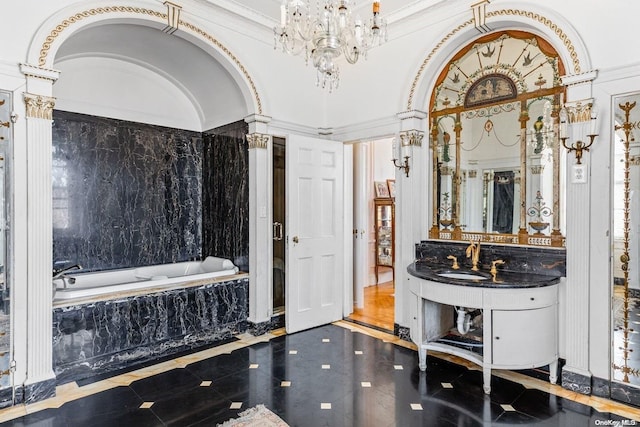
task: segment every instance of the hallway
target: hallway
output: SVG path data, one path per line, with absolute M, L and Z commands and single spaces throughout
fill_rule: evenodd
M 427 372 L 422 374 L 417 367 L 417 355 L 413 345 L 394 336 L 345 322 L 333 324 L 285 336 L 281 331 L 259 337 L 244 335 L 234 342 L 79 387 L 74 382 L 58 387 L 57 397 L 28 406 L 19 406 L 0 411 L 0 419 L 8 426 L 214 426 L 261 402 L 292 426 L 430 426 L 463 425 L 467 426 L 529 424 L 580 426 L 594 425 L 596 421 L 640 419 L 640 410 L 595 397 L 584 396 L 538 380 L 508 371 L 496 371 L 492 379 L 493 389 L 491 396 L 483 395 L 481 384 L 481 371 L 439 357 L 429 356 Z
M 394 295 L 395 289 L 393 280 L 372 286 L 368 286 L 364 288 L 364 308 L 356 308 L 347 319 L 363 325 L 368 325 L 388 331 L 394 331 Z

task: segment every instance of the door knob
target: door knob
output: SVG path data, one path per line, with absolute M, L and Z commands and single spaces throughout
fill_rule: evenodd
M 297 243 L 295 244 L 299 243 L 299 239 L 298 236 L 294 236 L 292 239 L 293 243 Z

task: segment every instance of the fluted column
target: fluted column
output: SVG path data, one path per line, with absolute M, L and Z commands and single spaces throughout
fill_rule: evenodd
M 250 279 L 249 288 L 249 331 L 257 335 L 268 331 L 272 312 L 272 265 L 273 261 L 272 210 L 272 137 L 266 133 L 267 123 L 271 120 L 266 117 L 254 115 L 244 119 L 249 125 L 249 132 L 247 136 L 249 152 L 249 272 Z
M 567 255 L 566 284 L 566 292 L 563 306 L 560 307 L 560 314 L 565 316 L 560 322 L 565 324 L 564 338 L 566 364 L 563 368 L 562 377 L 563 387 L 585 394 L 591 394 L 591 376 L 589 359 L 590 291 L 590 253 L 591 241 L 590 226 L 590 182 L 586 171 L 587 180 L 577 179 L 575 170 L 576 160 L 573 152 L 566 155 L 567 182 L 566 187 L 566 251 Z M 575 138 L 580 138 L 583 122 L 590 118 L 590 112 L 582 111 L 591 104 L 591 83 L 597 74 L 593 72 L 575 76 L 563 77 L 563 84 L 568 85 L 568 101 L 565 106 L 569 112 L 569 142 L 573 144 Z M 587 154 L 582 161 L 589 167 L 590 160 Z
M 28 403 L 44 399 L 55 394 L 55 375 L 52 368 L 52 187 L 51 179 L 52 173 L 51 161 L 52 141 L 52 114 L 55 102 L 51 96 L 53 83 L 58 77 L 59 73 L 53 70 L 44 69 L 23 64 L 20 70 L 26 75 L 27 89 L 23 96 L 26 121 L 27 215 L 27 250 L 26 311 L 27 315 L 26 336 L 26 379 L 24 383 L 24 401 Z
M 429 164 L 429 145 L 424 139 L 427 130 L 426 113 L 414 110 L 401 113 L 397 115 L 401 122 L 400 138 L 401 142 L 400 153 L 395 153 L 395 157 L 399 157 L 404 161 L 404 156 L 408 155 L 410 168 L 408 176 L 403 169 L 396 169 L 396 178 L 395 222 L 396 237 L 395 247 L 396 251 L 395 266 L 395 313 L 396 333 L 405 339 L 409 340 L 409 328 L 412 320 L 410 316 L 413 311 L 411 305 L 415 303 L 408 287 L 408 274 L 405 268 L 415 260 L 415 244 L 426 238 L 431 219 L 428 213 L 429 178 L 431 171 Z

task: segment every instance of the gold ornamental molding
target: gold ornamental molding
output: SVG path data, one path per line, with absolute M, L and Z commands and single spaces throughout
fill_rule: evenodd
M 52 120 L 52 114 L 55 103 L 55 98 L 40 95 L 36 95 L 25 93 L 24 96 L 24 101 L 26 105 L 26 116 L 29 118 L 35 118 Z
M 555 23 L 551 20 L 539 14 L 530 11 L 514 9 L 503 9 L 486 13 L 486 18 L 490 18 L 502 16 L 518 16 L 528 18 L 544 25 L 554 32 L 562 42 L 569 53 L 573 63 L 573 73 L 580 74 L 581 70 L 580 61 L 574 45 L 567 34 Z M 413 101 L 417 87 L 427 66 L 433 57 L 447 41 L 466 27 L 470 25 L 475 25 L 475 21 L 472 17 L 452 30 L 440 40 L 423 61 L 415 77 L 411 86 L 407 103 L 407 110 L 413 109 Z
M 52 30 L 45 40 L 40 51 L 39 62 L 39 66 L 42 67 L 46 64 L 47 57 L 52 44 L 59 35 L 68 27 L 86 18 L 98 15 L 112 13 L 131 13 L 144 14 L 156 17 L 164 20 L 168 19 L 167 14 L 153 10 L 135 7 L 125 6 L 110 6 L 91 9 L 77 13 L 64 20 Z
M 271 136 L 269 135 L 257 133 L 253 133 L 248 135 L 247 133 L 246 138 L 248 142 L 248 149 L 267 149 L 268 143 Z
M 263 114 L 261 100 L 254 82 L 244 66 L 230 50 L 207 32 L 192 24 L 179 19 L 179 14 L 175 14 L 171 17 L 166 13 L 161 12 L 149 9 L 129 6 L 109 6 L 103 7 L 95 8 L 79 12 L 65 19 L 52 30 L 46 38 L 41 47 L 38 63 L 41 68 L 47 63 L 47 58 L 52 45 L 61 33 L 71 26 L 87 18 L 105 14 L 116 13 L 122 13 L 141 14 L 160 19 L 167 22 L 171 25 L 181 26 L 204 38 L 223 52 L 229 57 L 242 73 L 246 79 L 250 87 L 256 103 L 257 109 L 257 114 Z M 173 3 L 166 2 L 169 9 L 173 8 L 175 13 L 179 6 Z

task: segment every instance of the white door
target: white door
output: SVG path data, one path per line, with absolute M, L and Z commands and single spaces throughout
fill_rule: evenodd
M 341 142 L 322 140 L 292 134 L 287 141 L 286 159 L 287 171 L 287 230 L 286 279 L 286 331 L 290 333 L 329 323 L 342 318 L 344 254 L 343 209 L 343 146 Z

